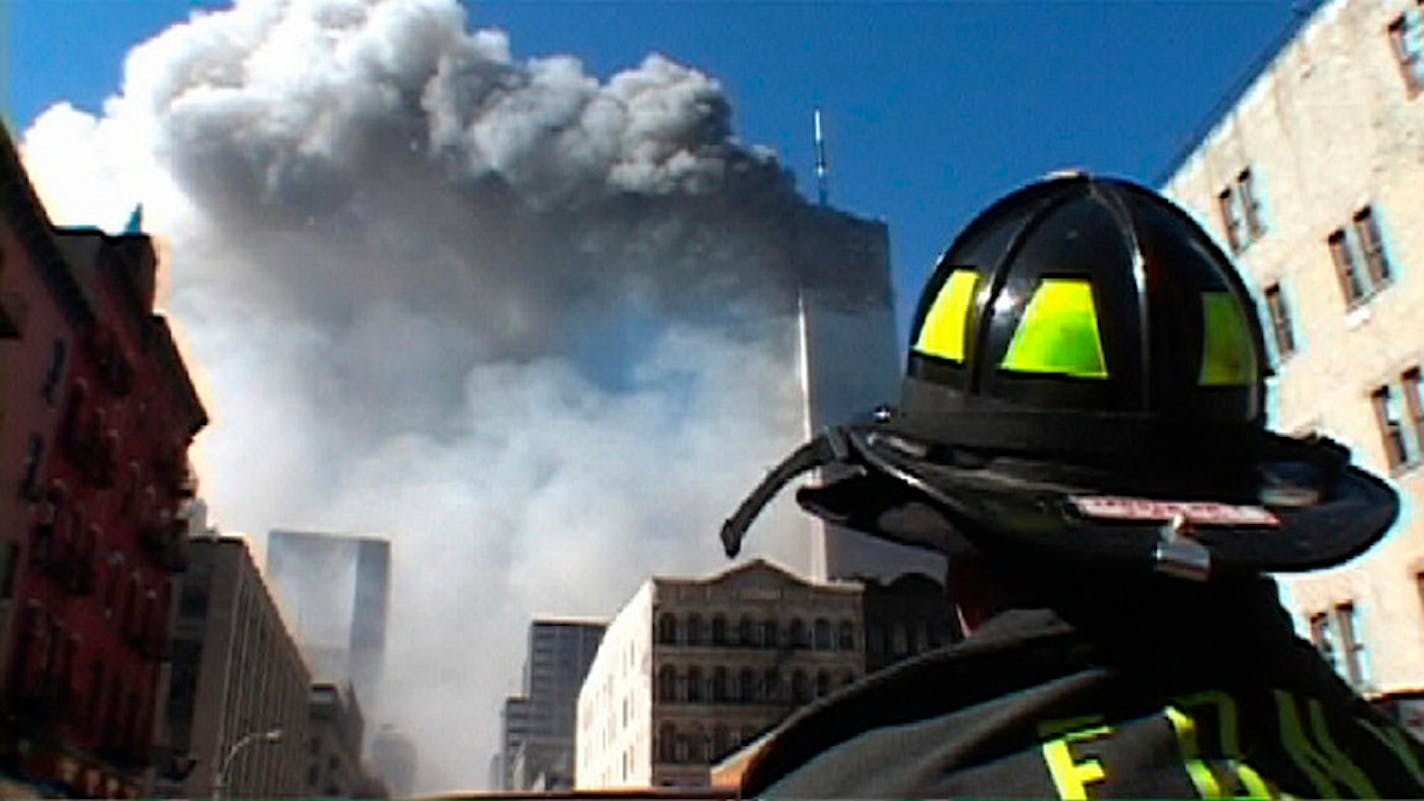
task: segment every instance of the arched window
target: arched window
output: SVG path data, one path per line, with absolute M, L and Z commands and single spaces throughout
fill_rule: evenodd
M 761 646 L 768 648 L 777 648 L 779 644 L 778 627 L 777 621 L 773 618 L 767 618 L 763 620 L 761 627 Z
M 677 734 L 675 726 L 670 723 L 663 723 L 658 730 L 658 740 L 656 746 L 657 759 L 662 762 L 672 762 L 676 760 L 676 744 Z
M 794 618 L 791 622 L 788 634 L 788 644 L 792 647 L 799 648 L 808 647 L 805 624 L 798 618 Z
M 755 680 L 754 671 L 748 667 L 744 667 L 739 671 L 738 692 L 737 699 L 741 702 L 746 703 L 750 703 L 754 701 L 755 697 Z
M 817 618 L 814 623 L 814 647 L 819 650 L 830 650 L 833 646 L 831 627 L 830 622 L 824 618 Z
M 695 666 L 688 669 L 687 676 L 686 701 L 694 703 L 704 701 L 704 689 L 701 669 Z
M 711 624 L 711 640 L 713 645 L 719 646 L 723 646 L 727 644 L 727 622 L 725 616 L 719 613 L 713 616 Z
M 657 688 L 659 701 L 674 702 L 678 701 L 676 685 L 677 681 L 676 673 L 673 667 L 665 664 L 659 671 Z
M 725 702 L 731 700 L 730 680 L 728 670 L 722 666 L 717 666 L 713 672 L 713 700 L 717 702 Z
M 762 690 L 761 697 L 768 702 L 775 702 L 781 699 L 781 677 L 779 671 L 775 668 L 768 668 L 763 675 Z
M 712 740 L 712 753 L 711 760 L 720 760 L 730 749 L 730 737 L 728 727 L 719 723 L 714 729 Z
M 847 670 L 842 673 L 841 684 L 843 687 L 854 683 L 856 679 L 854 674 L 851 670 Z
M 748 647 L 753 645 L 753 635 L 754 625 L 749 615 L 743 615 L 739 620 L 737 628 L 737 644 L 744 647 Z
M 838 630 L 837 645 L 840 650 L 854 650 L 855 646 L 854 627 L 850 621 L 842 621 L 839 625 Z
M 674 745 L 673 762 L 684 763 L 689 761 L 691 750 L 690 737 L 686 734 L 678 733 L 674 740 Z
M 676 644 L 678 640 L 678 629 L 676 617 L 673 614 L 664 612 L 659 618 L 658 631 L 658 642 L 661 644 Z
M 692 751 L 692 760 L 699 764 L 710 764 L 711 737 L 699 726 L 695 725 L 691 739 Z
M 792 697 L 795 703 L 804 703 L 810 700 L 811 696 L 810 692 L 810 688 L 806 674 L 803 670 L 798 669 L 793 672 L 791 682 L 791 689 Z
M 688 617 L 686 636 L 686 644 L 695 646 L 703 644 L 702 618 L 698 613 L 693 613 Z
M 817 697 L 822 697 L 829 694 L 831 689 L 831 681 L 829 673 L 825 670 L 821 670 L 817 672 L 816 681 L 816 693 Z

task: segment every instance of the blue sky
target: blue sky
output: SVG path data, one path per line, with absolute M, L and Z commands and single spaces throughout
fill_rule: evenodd
M 660 52 L 718 77 L 735 103 L 735 123 L 742 141 L 771 146 L 796 173 L 801 191 L 813 196 L 811 108 L 824 107 L 829 138 L 832 203 L 855 213 L 888 221 L 903 347 L 907 316 L 935 256 L 975 210 L 1011 188 L 1052 169 L 1077 166 L 1152 182 L 1297 11 L 1284 2 L 647 2 L 540 1 L 468 3 L 474 26 L 507 29 L 516 58 L 572 53 L 600 78 L 638 63 L 647 52 Z M 224 7 L 226 3 L 167 0 L 8 0 L 0 10 L 6 17 L 5 110 L 11 127 L 22 130 L 48 105 L 65 100 L 90 111 L 119 86 L 123 57 L 130 47 L 200 8 Z

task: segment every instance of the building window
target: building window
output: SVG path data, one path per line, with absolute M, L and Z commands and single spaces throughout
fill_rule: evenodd
M 1269 286 L 1264 290 L 1272 330 L 1279 360 L 1284 360 L 1294 354 L 1296 346 L 1290 309 L 1278 283 Z
M 665 666 L 660 669 L 658 677 L 658 701 L 673 702 L 677 701 L 676 682 L 676 674 L 674 668 L 670 666 Z
M 1339 645 L 1345 668 L 1345 677 L 1351 685 L 1359 688 L 1369 683 L 1370 677 L 1367 651 L 1363 640 L 1358 608 L 1351 602 L 1336 605 L 1335 613 L 1339 634 Z
M 32 434 L 28 440 L 19 491 L 21 497 L 32 500 L 37 498 L 40 485 L 40 475 L 45 447 L 44 438 L 38 434 Z
M 686 644 L 695 646 L 703 644 L 702 620 L 699 614 L 693 613 L 688 618 L 686 634 Z
M 1370 205 L 1355 213 L 1349 226 L 1336 229 L 1326 239 L 1347 304 L 1353 306 L 1367 300 L 1386 286 L 1392 279 L 1392 269 L 1388 260 L 1378 222 Z
M 1263 235 L 1266 229 L 1262 206 L 1251 168 L 1246 168 L 1241 171 L 1232 182 L 1219 192 L 1217 199 L 1220 218 L 1227 243 L 1232 253 L 1239 253 Z
M 1224 233 L 1231 253 L 1239 253 L 1243 246 L 1244 233 L 1242 229 L 1242 222 L 1232 187 L 1229 186 L 1218 194 L 1218 208 Z
M 788 634 L 789 646 L 796 648 L 802 648 L 808 645 L 805 625 L 802 620 L 798 618 L 794 618 L 791 622 Z
M 1405 84 L 1407 97 L 1414 98 L 1424 87 L 1424 26 L 1421 22 L 1421 9 L 1415 8 L 1407 11 L 1395 18 L 1388 27 L 1388 32 L 1392 49 Z
M 727 644 L 727 622 L 725 618 L 722 614 L 717 614 L 712 618 L 711 629 L 711 639 L 713 645 L 722 646 Z
M 1420 368 L 1414 367 L 1403 372 L 1397 382 L 1376 387 L 1370 395 L 1381 435 L 1387 465 L 1392 472 L 1418 464 L 1424 449 L 1424 402 L 1420 395 Z
M 779 700 L 781 696 L 781 679 L 779 671 L 775 667 L 766 669 L 763 678 L 761 697 L 765 702 L 775 702 Z
M 676 617 L 670 613 L 664 613 L 659 617 L 658 634 L 658 642 L 661 644 L 676 644 L 678 636 Z
M 694 666 L 689 669 L 687 675 L 686 700 L 689 702 L 700 702 L 704 700 L 704 691 L 702 674 L 700 668 Z
M 761 631 L 761 645 L 767 648 L 774 648 L 778 647 L 778 625 L 775 619 L 768 618 L 762 622 Z
M 817 697 L 822 697 L 828 695 L 831 689 L 831 681 L 829 673 L 825 670 L 821 670 L 817 672 L 816 681 L 816 693 Z
M 1309 624 L 1311 640 L 1326 662 L 1335 669 L 1339 669 L 1338 655 L 1336 649 L 1329 616 L 1323 612 L 1310 616 Z
M 814 623 L 814 644 L 816 649 L 821 650 L 828 650 L 832 649 L 833 645 L 831 624 L 826 618 L 817 618 Z
M 718 666 L 713 670 L 712 691 L 712 696 L 714 701 L 719 702 L 725 702 L 732 699 L 732 694 L 730 688 L 730 683 L 729 674 L 726 668 L 722 666 Z
M 67 361 L 67 343 L 57 338 L 52 345 L 51 358 L 41 390 L 41 395 L 46 404 L 52 405 L 55 401 L 58 388 L 62 382 Z
M 753 701 L 755 697 L 755 682 L 754 673 L 750 667 L 744 667 L 739 671 L 738 692 L 738 700 L 744 703 L 749 703 Z
M 791 686 L 792 699 L 798 704 L 803 704 L 807 702 L 811 699 L 811 692 L 806 673 L 802 669 L 797 669 L 792 673 Z
M 1254 242 L 1264 234 L 1266 229 L 1261 201 L 1255 185 L 1254 176 L 1249 167 L 1241 171 L 1237 178 L 1237 191 L 1242 207 L 1248 237 L 1250 242 Z

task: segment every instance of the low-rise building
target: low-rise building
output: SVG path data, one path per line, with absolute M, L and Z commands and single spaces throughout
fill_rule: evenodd
M 709 785 L 709 766 L 782 721 L 792 711 L 864 675 L 862 586 L 851 583 L 814 583 L 764 560 L 754 560 L 709 578 L 651 578 L 614 617 L 579 695 L 575 778 L 578 789 Z

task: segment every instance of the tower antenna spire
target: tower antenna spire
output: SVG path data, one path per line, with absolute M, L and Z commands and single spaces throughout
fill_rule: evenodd
M 813 114 L 815 154 L 815 173 L 817 182 L 819 203 L 822 207 L 828 205 L 828 174 L 829 170 L 826 155 L 825 141 L 822 126 L 821 109 L 816 107 Z

